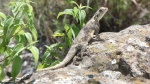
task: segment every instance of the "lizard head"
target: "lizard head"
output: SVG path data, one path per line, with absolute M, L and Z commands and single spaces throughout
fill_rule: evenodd
M 109 9 L 105 7 L 101 7 L 94 15 L 94 19 L 98 21 L 103 17 L 108 10 Z

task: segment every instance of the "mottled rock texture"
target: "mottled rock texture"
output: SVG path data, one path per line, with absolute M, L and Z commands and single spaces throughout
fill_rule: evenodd
M 32 75 L 30 79 L 25 81 L 26 82 L 31 82 L 31 81 L 35 84 L 149 84 L 150 82 L 150 24 L 146 24 L 148 25 L 134 25 L 127 28 L 119 32 L 108 32 L 100 33 L 99 35 L 101 39 L 102 40 L 93 39 L 85 49 L 81 49 L 73 59 L 66 67 L 55 70 L 37 72 Z

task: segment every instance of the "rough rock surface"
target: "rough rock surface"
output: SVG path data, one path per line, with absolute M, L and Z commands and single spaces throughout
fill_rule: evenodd
M 131 26 L 119 32 L 108 32 L 100 33 L 99 35 L 101 39 L 102 40 L 99 40 L 93 39 L 83 52 L 78 52 L 77 54 L 71 62 L 66 67 L 55 70 L 46 71 L 36 72 L 27 80 L 24 82 L 28 83 L 31 82 L 35 84 L 150 84 L 150 24 L 146 24 L 148 25 L 137 25 Z

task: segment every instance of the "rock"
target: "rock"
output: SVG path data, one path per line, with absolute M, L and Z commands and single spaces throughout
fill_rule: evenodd
M 149 40 L 150 34 L 150 24 L 146 24 L 148 25 L 137 25 L 131 26 L 121 31 L 116 33 L 114 32 L 106 32 L 99 34 L 99 35 L 102 40 L 93 40 L 87 47 L 86 45 L 86 50 L 83 55 L 84 56 L 80 56 L 81 51 L 78 53 L 76 58 L 82 58 L 82 60 L 73 60 L 70 65 L 69 63 L 66 67 L 55 70 L 43 71 L 34 73 L 31 77 L 31 78 L 25 81 L 27 83 L 31 82 L 35 84 L 149 84 L 150 82 L 150 44 Z M 79 63 L 75 66 L 74 63 Z
M 107 77 L 113 79 L 119 79 L 121 76 L 121 72 L 117 71 L 105 70 L 107 71 L 103 71 L 102 73 L 104 77 Z

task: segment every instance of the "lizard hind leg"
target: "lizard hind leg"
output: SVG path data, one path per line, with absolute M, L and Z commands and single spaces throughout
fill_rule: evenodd
M 84 55 L 88 44 L 89 43 L 85 42 L 81 44 L 80 44 L 78 48 L 78 51 L 79 49 L 81 53 L 80 54 L 80 55 L 82 59 Z
M 85 53 L 87 47 L 85 47 L 89 44 L 87 42 L 85 43 L 79 44 L 77 48 L 77 51 L 73 59 L 73 65 L 78 66 L 81 62 L 83 59 L 83 57 L 86 53 L 87 55 L 87 52 Z

